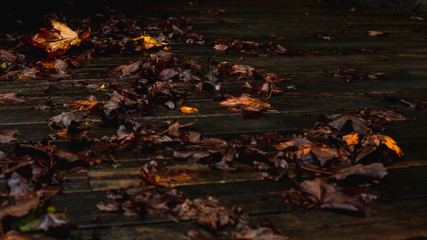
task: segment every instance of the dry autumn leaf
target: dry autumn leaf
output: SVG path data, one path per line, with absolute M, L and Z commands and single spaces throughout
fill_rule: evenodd
M 39 33 L 35 34 L 32 38 L 28 39 L 28 42 L 32 45 L 38 48 L 44 49 L 45 52 L 48 53 L 48 56 L 53 57 L 64 53 L 72 46 L 78 46 L 84 38 L 88 38 L 90 34 L 90 29 L 79 37 L 78 33 L 69 28 L 65 23 L 58 22 L 54 20 L 51 20 L 51 24 L 54 29 L 55 30 L 41 29 Z
M 342 138 L 346 143 L 348 146 L 353 145 L 355 145 L 359 143 L 359 134 L 357 133 L 352 133 L 342 136 Z
M 225 100 L 219 103 L 222 107 L 223 106 L 235 108 L 239 108 L 246 111 L 253 112 L 259 112 L 263 111 L 268 108 L 271 108 L 271 105 L 267 103 L 255 98 L 251 98 L 250 96 L 246 94 L 242 94 L 242 96 L 238 97 L 230 96 Z
M 30 101 L 30 99 L 20 96 L 20 94 L 18 94 L 22 91 L 14 91 L 16 92 L 12 92 L 1 94 L 0 95 L 0 106 L 3 105 L 18 103 L 24 103 Z
M 101 103 L 93 96 L 89 96 L 87 100 L 78 100 L 68 104 L 67 105 L 73 109 L 70 111 L 90 111 L 93 107 L 99 103 Z
M 185 114 L 190 114 L 197 113 L 198 111 L 198 109 L 196 108 L 189 107 L 185 106 L 182 106 L 181 108 L 181 112 Z
M 15 129 L 11 129 L 13 130 L 4 130 L 0 131 L 0 144 L 5 143 L 11 142 L 17 140 L 16 135 L 20 134 L 19 133 L 19 130 Z
M 378 145 L 382 144 L 386 145 L 389 149 L 394 151 L 399 157 L 402 157 L 402 151 L 395 141 L 390 137 L 385 135 L 377 134 L 370 136 L 364 141 L 369 142 L 373 142 L 376 146 L 380 146 Z
M 144 34 L 139 37 L 130 39 L 133 41 L 136 41 L 143 40 L 141 43 L 141 44 L 145 49 L 149 49 L 153 47 L 156 47 L 166 46 L 162 49 L 168 50 L 167 49 L 166 45 L 168 44 L 163 42 L 158 41 L 147 34 Z

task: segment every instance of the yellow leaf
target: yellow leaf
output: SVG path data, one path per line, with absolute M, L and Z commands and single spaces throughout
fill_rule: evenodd
M 353 133 L 345 135 L 342 137 L 343 139 L 346 143 L 346 144 L 350 146 L 351 145 L 355 145 L 359 143 L 359 134 L 357 133 Z
M 145 49 L 149 49 L 153 47 L 159 47 L 167 45 L 167 43 L 160 42 L 156 40 L 149 35 L 148 34 L 144 34 L 139 37 L 131 39 L 133 41 L 143 40 L 142 44 Z M 166 47 L 165 47 L 166 49 L 168 48 Z
M 181 112 L 185 114 L 190 114 L 199 112 L 198 111 L 198 109 L 190 107 L 184 106 L 181 107 Z
M 108 91 L 108 86 L 105 84 L 103 84 L 97 88 L 96 91 L 103 92 Z

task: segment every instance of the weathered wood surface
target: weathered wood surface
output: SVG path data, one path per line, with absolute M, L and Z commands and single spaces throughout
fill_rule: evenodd
M 380 11 L 362 11 L 350 12 L 348 8 L 297 1 L 244 1 L 238 2 L 220 1 L 200 2 L 200 6 L 184 6 L 180 2 L 171 1 L 156 5 L 142 3 L 131 8 L 123 8 L 124 12 L 135 15 L 149 14 L 156 19 L 167 16 L 183 16 L 196 18 L 197 28 L 206 38 L 208 44 L 201 46 L 182 44 L 171 44 L 171 50 L 185 55 L 190 59 L 203 61 L 212 56 L 217 60 L 236 62 L 242 56 L 238 53 L 224 54 L 213 49 L 210 41 L 220 37 L 233 37 L 245 40 L 261 40 L 271 38 L 270 34 L 299 38 L 287 43 L 290 47 L 321 51 L 319 56 L 276 56 L 260 57 L 244 56 L 240 63 L 249 65 L 259 69 L 270 69 L 281 76 L 294 77 L 291 82 L 303 96 L 272 96 L 269 101 L 277 113 L 270 112 L 257 119 L 243 119 L 241 114 L 229 113 L 213 99 L 216 93 L 189 89 L 186 84 L 177 87 L 194 93 L 184 100 L 184 104 L 198 108 L 199 114 L 186 115 L 160 107 L 148 115 L 134 119 L 144 124 L 151 124 L 170 119 L 178 119 L 182 123 L 198 121 L 191 127 L 208 135 L 215 135 L 233 137 L 267 131 L 276 131 L 284 133 L 298 133 L 313 126 L 319 114 L 348 113 L 357 107 L 382 110 L 393 109 L 417 120 L 389 123 L 386 127 L 386 134 L 394 138 L 403 149 L 407 160 L 390 165 L 390 174 L 382 181 L 381 198 L 378 204 L 379 212 L 370 218 L 355 217 L 319 210 L 305 210 L 289 208 L 281 204 L 279 191 L 288 190 L 292 185 L 292 181 L 278 182 L 263 180 L 260 173 L 251 168 L 243 168 L 237 172 L 215 172 L 203 165 L 182 162 L 171 167 L 190 169 L 196 173 L 194 181 L 178 185 L 178 189 L 185 190 L 191 199 L 207 194 L 217 196 L 225 206 L 239 205 L 255 219 L 272 219 L 280 230 L 292 239 L 404 239 L 427 237 L 427 140 L 427 111 L 414 109 L 385 101 L 380 95 L 416 98 L 426 101 L 427 79 L 427 35 L 413 32 L 416 25 L 426 25 L 425 21 L 412 20 L 406 15 L 398 15 Z M 68 173 L 62 194 L 53 199 L 54 207 L 65 210 L 77 228 L 72 234 L 77 237 L 88 238 L 95 235 L 103 239 L 171 239 L 180 238 L 189 230 L 197 228 L 191 221 L 176 223 L 172 222 L 166 217 L 149 215 L 141 220 L 116 214 L 104 214 L 99 217 L 96 203 L 105 198 L 105 190 L 129 186 L 140 181 L 139 166 L 132 153 L 125 153 L 115 155 L 120 167 L 114 168 L 109 164 L 99 164 L 87 173 Z M 38 111 L 31 108 L 44 102 L 48 96 L 56 103 L 66 103 L 92 95 L 102 97 L 101 93 L 90 91 L 76 84 L 79 80 L 106 78 L 106 71 L 118 65 L 128 63 L 130 59 L 122 56 L 104 56 L 81 69 L 72 69 L 73 75 L 72 79 L 55 82 L 39 79 L 22 82 L 8 80 L 0 81 L 1 93 L 22 90 L 22 94 L 33 99 L 30 103 L 0 107 L 0 129 L 20 129 L 19 141 L 30 140 L 39 141 L 52 132 L 45 123 L 47 119 L 66 109 L 59 107 L 51 111 Z M 387 76 L 381 80 L 353 80 L 349 82 L 325 74 L 324 70 L 331 70 L 343 67 L 351 67 L 370 72 L 384 72 Z M 379 51 L 375 53 L 341 55 L 333 54 L 334 49 L 365 48 Z M 242 81 L 224 81 L 222 91 L 237 95 L 241 93 Z M 115 133 L 116 129 L 102 128 L 98 121 L 88 137 L 100 137 Z M 339 37 L 334 41 L 322 41 L 312 37 L 315 32 L 326 32 Z M 368 37 L 363 33 L 368 30 L 378 30 L 391 32 L 387 38 Z M 199 10 L 226 9 L 225 13 L 212 16 L 199 13 Z M 42 93 L 51 84 L 57 84 L 61 90 L 51 94 Z M 339 34 L 342 24 L 351 23 L 355 26 L 344 34 Z M 50 140 L 54 144 L 67 146 L 67 140 Z M 150 161 L 148 157 L 141 156 L 141 162 Z M 7 41 L 2 43 L 2 48 L 7 48 Z M 0 187 L 5 185 L 4 180 L 0 180 Z

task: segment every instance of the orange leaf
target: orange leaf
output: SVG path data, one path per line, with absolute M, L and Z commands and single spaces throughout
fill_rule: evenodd
M 345 141 L 348 146 L 353 145 L 355 145 L 359 143 L 359 134 L 357 133 L 353 133 L 345 135 L 342 137 L 344 141 Z
M 100 103 L 94 96 L 90 96 L 87 100 L 78 100 L 68 104 L 71 108 L 74 108 L 70 111 L 88 111 L 92 109 L 93 107 L 99 103 Z
M 190 107 L 184 106 L 181 107 L 181 112 L 185 114 L 190 114 L 199 112 L 198 111 L 198 109 Z
M 373 141 L 375 142 L 379 142 L 385 145 L 391 150 L 393 150 L 400 158 L 402 155 L 402 151 L 395 141 L 390 137 L 385 135 L 376 134 L 376 135 L 369 136 L 367 140 Z

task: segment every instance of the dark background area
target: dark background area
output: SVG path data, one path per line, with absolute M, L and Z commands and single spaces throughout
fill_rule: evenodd
M 58 0 L 56 1 L 11 1 L 1 8 L 0 16 L 2 25 L 0 29 L 0 33 L 9 33 L 17 31 L 33 31 L 47 25 L 47 19 L 59 16 L 73 18 L 84 17 L 99 13 L 105 12 L 106 8 L 115 9 L 119 10 L 125 8 L 132 8 L 136 5 L 158 5 L 175 3 L 181 5 L 185 2 L 196 2 L 201 5 L 209 1 L 178 1 L 158 0 L 149 2 L 145 0 L 138 1 L 124 0 L 119 1 L 109 0 L 97 0 L 93 1 L 73 0 Z M 341 4 L 345 4 L 351 6 L 382 9 L 388 9 L 392 11 L 422 15 L 427 15 L 427 0 L 312 0 L 316 2 L 323 2 Z M 246 1 L 241 1 L 243 5 Z

